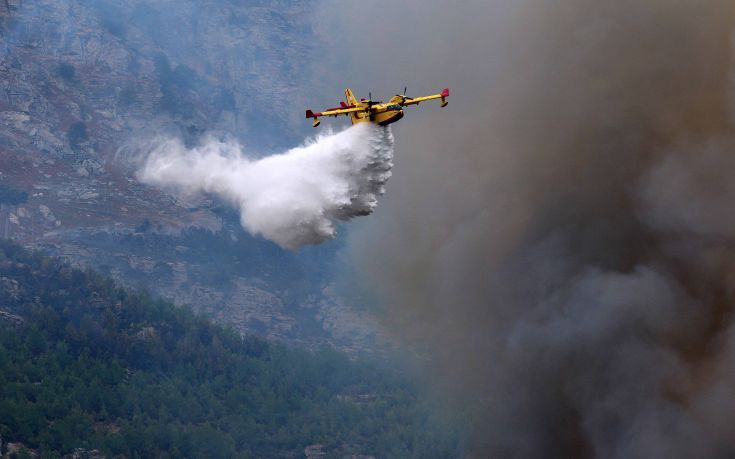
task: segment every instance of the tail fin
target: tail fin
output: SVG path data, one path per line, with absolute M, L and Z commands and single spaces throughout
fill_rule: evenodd
M 345 91 L 346 100 L 348 105 L 356 105 L 357 101 L 352 92 L 348 87 Z

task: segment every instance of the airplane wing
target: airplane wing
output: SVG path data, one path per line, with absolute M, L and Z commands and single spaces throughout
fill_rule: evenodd
M 445 88 L 441 93 L 432 95 L 414 98 L 404 98 L 406 99 L 399 104 L 405 106 L 409 105 L 418 104 L 425 101 L 436 99 L 442 99 L 442 101 L 445 101 L 445 98 L 449 96 L 449 89 Z
M 358 112 L 367 110 L 363 107 L 353 107 L 349 108 L 331 109 L 329 110 L 315 113 L 310 110 L 306 110 L 306 118 L 314 118 L 324 116 L 338 116 L 344 114 L 346 115 L 350 113 Z

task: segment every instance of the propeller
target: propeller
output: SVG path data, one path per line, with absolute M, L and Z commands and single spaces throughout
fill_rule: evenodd
M 372 107 L 375 103 L 377 103 L 372 101 L 372 96 L 370 91 L 369 90 L 369 95 L 367 103 L 368 105 L 368 114 L 370 118 L 371 121 L 374 121 L 374 114 L 372 110 Z
M 407 100 L 412 100 L 413 98 L 406 96 L 407 87 L 404 87 L 404 90 L 402 95 L 398 95 L 396 96 L 402 97 L 402 102 L 404 102 Z

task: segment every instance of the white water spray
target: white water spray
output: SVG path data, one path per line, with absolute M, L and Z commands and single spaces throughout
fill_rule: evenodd
M 384 193 L 385 185 L 391 174 L 393 151 L 393 137 L 390 129 L 363 123 L 335 134 L 319 136 L 306 144 L 283 153 L 259 159 L 249 159 L 237 142 L 211 139 L 192 149 L 187 149 L 179 139 L 159 139 L 153 143 L 138 173 L 138 177 L 142 182 L 163 188 L 182 196 L 205 192 L 216 194 L 239 208 L 242 226 L 250 233 L 260 235 L 285 248 L 294 249 L 307 244 L 317 244 L 336 236 L 336 221 L 370 214 L 377 205 L 377 198 Z

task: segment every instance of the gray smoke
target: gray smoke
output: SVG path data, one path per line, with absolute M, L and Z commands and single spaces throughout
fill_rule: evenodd
M 145 154 L 137 176 L 142 182 L 167 189 L 182 196 L 204 193 L 216 194 L 239 209 L 243 228 L 255 235 L 260 235 L 288 249 L 295 249 L 306 244 L 317 244 L 336 236 L 336 223 L 372 213 L 391 173 L 393 153 L 393 138 L 390 129 L 363 123 L 335 134 L 321 135 L 304 145 L 280 154 L 254 159 L 245 155 L 240 144 L 233 140 L 225 141 L 210 138 L 197 147 L 188 150 L 179 138 L 156 139 L 143 149 Z
M 398 155 L 393 186 L 375 216 L 350 235 L 361 278 L 383 299 L 387 327 L 423 356 L 427 371 L 442 385 L 467 398 L 478 411 L 468 455 L 482 457 L 698 458 L 735 456 L 735 254 L 735 129 L 732 119 L 734 2 L 722 0 L 626 0 L 604 3 L 588 0 L 495 2 L 440 2 L 372 3 L 340 8 L 335 24 L 350 23 L 346 47 L 357 59 L 341 63 L 356 86 L 369 87 L 376 93 L 407 84 L 419 93 L 449 84 L 453 94 L 446 110 L 422 105 L 396 127 Z M 393 64 L 383 80 L 370 81 L 364 76 L 379 61 Z M 381 18 L 363 24 L 354 18 Z

